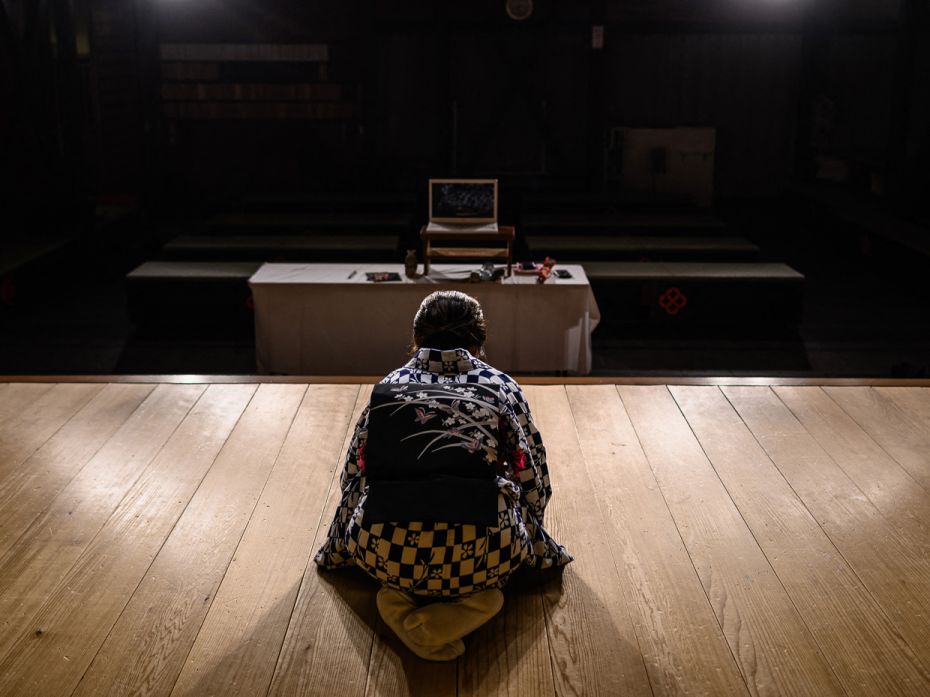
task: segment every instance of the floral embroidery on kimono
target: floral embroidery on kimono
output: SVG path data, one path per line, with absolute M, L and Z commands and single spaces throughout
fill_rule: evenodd
M 314 559 L 321 567 L 334 568 L 354 563 L 386 585 L 416 594 L 453 597 L 503 585 L 514 570 L 524 564 L 539 568 L 565 565 L 573 560 L 570 554 L 545 532 L 544 512 L 551 494 L 545 448 L 520 388 L 507 374 L 497 370 L 462 349 L 443 351 L 423 348 L 403 367 L 385 376 L 380 385 L 402 385 L 397 398 L 406 404 L 418 431 L 410 434 L 409 441 L 422 443 L 424 453 L 441 448 L 462 448 L 471 453 L 482 453 L 494 476 L 498 492 L 497 525 L 414 521 L 365 522 L 365 503 L 369 488 L 366 478 L 366 451 L 371 403 L 359 418 L 340 478 L 342 496 L 327 537 Z M 415 384 L 437 386 L 449 391 L 448 397 L 434 388 L 420 392 L 409 387 Z

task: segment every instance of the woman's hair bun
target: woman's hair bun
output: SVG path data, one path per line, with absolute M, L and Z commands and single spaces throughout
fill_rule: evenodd
M 487 337 L 487 326 L 482 309 L 477 300 L 462 292 L 451 290 L 443 290 L 432 293 L 423 300 L 414 318 L 413 335 L 415 349 L 426 347 L 443 350 L 462 348 L 482 347 Z

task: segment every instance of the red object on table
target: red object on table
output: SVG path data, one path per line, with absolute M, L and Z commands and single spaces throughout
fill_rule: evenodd
M 538 272 L 537 283 L 545 283 L 548 279 L 551 273 L 552 268 L 556 265 L 556 260 L 547 256 L 544 261 L 542 267 Z

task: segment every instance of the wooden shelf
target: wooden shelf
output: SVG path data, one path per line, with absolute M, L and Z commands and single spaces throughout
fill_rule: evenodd
M 467 259 L 480 259 L 484 258 L 495 259 L 508 259 L 509 255 L 507 249 L 503 248 L 470 248 L 447 247 L 443 248 L 432 248 L 430 256 L 434 259 L 444 258 Z

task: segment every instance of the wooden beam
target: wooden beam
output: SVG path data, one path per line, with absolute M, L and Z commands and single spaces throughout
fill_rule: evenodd
M 518 374 L 513 376 L 521 385 L 590 385 L 605 384 L 628 385 L 729 385 L 766 386 L 777 385 L 930 387 L 930 379 L 904 379 L 873 377 L 848 378 L 810 377 L 774 377 L 770 376 L 750 377 L 721 376 L 717 377 L 657 376 L 596 376 L 574 377 L 556 375 L 546 376 L 523 376 Z M 174 384 L 278 383 L 287 384 L 372 384 L 379 382 L 384 376 L 360 375 L 220 375 L 197 374 L 182 375 L 0 375 L 0 383 L 67 383 L 82 382 Z

